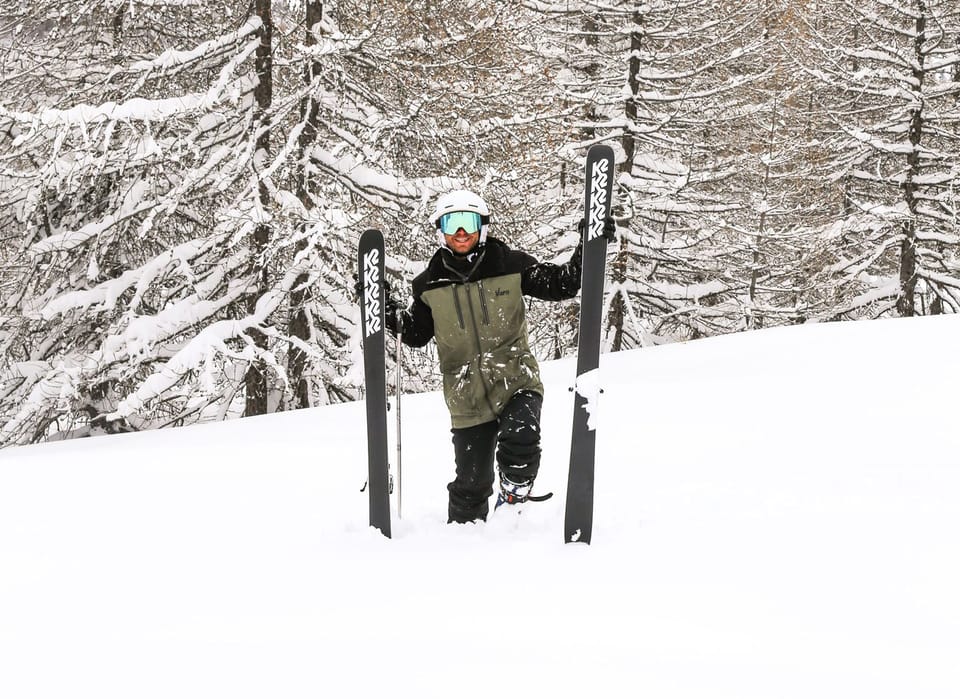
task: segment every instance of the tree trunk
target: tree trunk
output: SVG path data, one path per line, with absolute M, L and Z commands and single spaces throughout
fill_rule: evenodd
M 308 94 L 301 103 L 300 116 L 304 124 L 298 143 L 299 163 L 297 178 L 297 195 L 307 212 L 314 208 L 310 193 L 307 168 L 307 151 L 314 143 L 317 130 L 318 106 L 313 98 Z M 292 389 L 291 408 L 296 409 L 309 407 L 312 403 L 312 393 L 309 378 L 306 374 L 307 368 L 307 358 L 304 352 L 291 342 L 288 349 L 288 376 Z M 290 299 L 290 311 L 288 327 L 289 335 L 308 343 L 311 339 L 311 324 L 306 307 L 312 298 L 309 288 L 304 287 L 309 277 L 304 273 L 298 277 Z M 323 19 L 323 3 L 316 0 L 306 0 L 306 28 L 305 45 L 309 47 L 318 42 L 311 28 Z M 319 61 L 308 61 L 303 78 L 305 84 L 309 86 L 321 68 Z M 299 253 L 308 247 L 308 241 L 304 239 L 297 244 L 295 252 Z M 301 228 L 305 231 L 309 224 L 305 221 Z
M 776 132 L 777 126 L 780 121 L 779 104 L 779 96 L 775 96 L 767 135 L 768 141 L 761 190 L 762 195 L 760 212 L 752 256 L 749 289 L 749 307 L 747 319 L 747 329 L 761 329 L 764 325 L 764 317 L 756 310 L 759 302 L 757 288 L 761 273 L 761 264 L 766 236 L 767 214 L 770 199 L 771 181 L 772 177 L 771 166 L 776 150 Z
M 598 15 L 588 11 L 583 14 L 582 24 L 585 40 L 585 45 L 589 51 L 595 54 L 599 43 L 600 19 Z M 596 134 L 595 122 L 601 120 L 602 116 L 597 110 L 594 100 L 590 99 L 585 108 L 585 116 L 587 125 L 583 130 L 585 140 L 593 139 Z M 584 73 L 593 90 L 596 91 L 595 83 L 601 67 L 599 58 L 591 57 L 584 67 Z
M 625 105 L 626 127 L 621 142 L 626 157 L 619 167 L 620 172 L 632 175 L 636 152 L 636 139 L 631 130 L 635 125 L 638 114 L 637 100 L 636 95 L 639 89 L 641 64 L 639 56 L 642 48 L 643 34 L 638 28 L 642 26 L 643 16 L 639 9 L 631 13 L 631 22 L 634 29 L 630 35 L 630 52 L 628 62 L 628 83 L 630 94 Z M 623 287 L 619 286 L 619 290 L 611 305 L 608 321 L 608 328 L 614 332 L 610 348 L 613 352 L 624 350 L 624 325 L 626 314 L 626 292 Z M 629 261 L 628 244 L 622 237 L 619 251 L 611 266 L 611 279 L 614 285 L 623 285 L 626 280 Z M 629 220 L 621 222 L 629 226 Z
M 909 139 L 912 147 L 907 156 L 907 172 L 903 187 L 903 195 L 911 216 L 903 225 L 903 237 L 900 254 L 900 295 L 897 302 L 897 310 L 902 317 L 916 315 L 916 303 L 915 299 L 918 267 L 916 238 L 917 188 L 916 182 L 921 173 L 919 146 L 924 127 L 922 107 L 922 102 L 911 110 L 911 120 L 909 130 Z M 923 45 L 925 41 L 926 7 L 921 0 L 916 21 L 916 34 L 914 40 L 914 46 L 916 62 L 912 72 L 915 80 L 915 90 L 920 91 L 924 80 L 924 58 Z
M 269 114 L 272 104 L 272 29 L 271 0 L 256 0 L 255 10 L 262 22 L 259 44 L 256 51 L 255 67 L 259 82 L 255 88 L 256 112 L 254 127 L 259 129 L 256 145 L 258 156 L 254 161 L 266 163 L 270 148 L 270 133 Z M 251 249 L 252 280 L 254 287 L 247 296 L 247 312 L 250 316 L 255 312 L 257 301 L 269 290 L 269 272 L 265 257 L 271 231 L 270 224 L 262 223 L 255 228 Z M 245 416 L 264 414 L 268 411 L 268 393 L 267 366 L 260 360 L 255 360 L 248 367 L 245 379 L 246 395 Z M 246 332 L 257 347 L 263 350 L 267 350 L 267 337 L 260 329 L 252 328 Z M 270 197 L 266 185 L 260 180 L 258 194 L 261 205 L 265 208 L 269 206 Z

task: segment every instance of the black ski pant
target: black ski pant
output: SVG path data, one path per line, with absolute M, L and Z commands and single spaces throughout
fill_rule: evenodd
M 456 479 L 448 485 L 449 499 L 448 522 L 467 522 L 486 519 L 489 509 L 489 498 L 493 493 L 493 484 L 495 479 L 494 456 L 503 475 L 513 482 L 520 483 L 534 479 L 538 472 L 540 460 L 540 422 L 542 395 L 529 391 L 522 391 L 515 394 L 505 405 L 498 419 L 471 427 L 452 430 L 456 469 Z

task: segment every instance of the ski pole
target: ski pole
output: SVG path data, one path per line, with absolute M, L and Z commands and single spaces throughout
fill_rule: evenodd
M 397 455 L 397 479 L 398 501 L 398 519 L 402 518 L 402 480 L 401 457 L 401 411 L 400 407 L 401 399 L 401 339 L 402 335 L 399 331 L 396 336 L 396 433 Z

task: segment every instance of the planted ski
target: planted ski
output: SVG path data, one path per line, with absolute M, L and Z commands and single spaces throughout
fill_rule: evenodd
M 381 231 L 370 229 L 361 234 L 358 252 L 358 272 L 362 288 L 361 307 L 367 430 L 369 511 L 370 525 L 377 528 L 387 537 L 391 537 L 390 506 L 390 482 L 387 449 L 387 412 L 386 389 L 384 301 L 384 240 Z
M 577 542 L 590 543 L 592 535 L 594 488 L 596 426 L 593 417 L 599 392 L 597 377 L 599 359 L 607 240 L 602 234 L 604 221 L 611 213 L 614 170 L 614 153 L 607 145 L 593 145 L 587 153 L 585 184 L 582 276 L 576 389 L 565 511 L 564 537 L 566 543 Z

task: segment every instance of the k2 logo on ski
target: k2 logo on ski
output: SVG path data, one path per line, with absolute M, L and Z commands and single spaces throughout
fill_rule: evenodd
M 608 160 L 602 159 L 594 163 L 591 175 L 591 199 L 590 222 L 588 230 L 588 242 L 600 236 L 602 232 L 607 202 L 606 191 L 608 176 Z
M 364 257 L 365 318 L 365 336 L 373 335 L 381 330 L 380 303 L 379 254 L 378 249 L 371 249 Z

